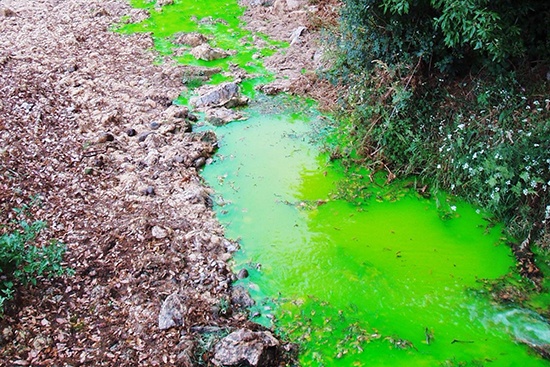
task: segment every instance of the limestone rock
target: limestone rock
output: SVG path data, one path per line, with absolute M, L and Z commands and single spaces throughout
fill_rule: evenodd
M 224 338 L 214 346 L 214 356 L 211 362 L 217 366 L 238 366 L 265 367 L 274 366 L 277 354 L 277 349 L 279 345 L 279 341 L 268 331 L 264 331 L 254 332 L 248 329 L 239 329 Z
M 189 33 L 178 33 L 174 39 L 174 43 L 188 45 L 192 47 L 196 47 L 205 43 L 208 41 L 208 38 L 202 34 L 197 32 L 193 32 Z
M 282 80 L 284 81 L 275 81 L 271 83 L 263 85 L 261 85 L 256 88 L 267 95 L 276 95 L 280 93 L 287 92 L 289 91 L 290 87 L 290 81 L 286 80 Z
M 239 86 L 233 82 L 227 82 L 213 87 L 211 86 L 207 86 L 203 88 L 199 88 L 199 92 L 200 96 L 192 98 L 191 97 L 190 104 L 197 108 L 222 107 L 222 106 L 229 107 L 233 107 L 245 105 L 248 103 L 248 98 L 241 96 Z
M 307 29 L 305 26 L 299 26 L 293 31 L 290 37 L 290 44 L 293 45 L 300 42 L 300 38 L 304 33 Z
M 190 52 L 195 58 L 200 60 L 209 61 L 225 58 L 231 55 L 230 53 L 223 50 L 219 48 L 213 48 L 209 45 L 205 43 L 200 45 L 193 48 Z
M 307 1 L 303 0 L 286 0 L 286 3 L 288 10 L 293 11 L 301 8 L 306 6 L 307 5 Z
M 254 306 L 255 302 L 250 296 L 248 292 L 244 287 L 240 286 L 236 286 L 232 288 L 231 297 L 231 303 L 235 308 L 240 309 L 245 309 Z
M 224 107 L 219 107 L 221 108 L 210 109 L 206 111 L 206 115 L 205 117 L 207 121 L 216 126 L 221 126 L 234 121 L 247 119 L 243 114 L 236 111 L 231 110 Z
M 154 226 L 152 229 L 152 236 L 157 239 L 163 239 L 167 237 L 168 236 L 168 232 L 163 228 L 159 226 Z
M 181 297 L 177 293 L 173 293 L 167 297 L 162 306 L 159 315 L 159 328 L 162 330 L 168 329 L 172 327 L 184 325 L 184 316 L 186 312 L 186 308 L 184 303 Z

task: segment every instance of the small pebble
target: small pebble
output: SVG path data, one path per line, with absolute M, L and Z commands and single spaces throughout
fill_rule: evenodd
M 178 155 L 173 158 L 175 162 L 179 163 L 183 163 L 184 162 L 184 158 L 181 156 Z
M 189 111 L 185 108 L 181 108 L 181 109 L 176 110 L 173 115 L 173 117 L 178 118 L 184 119 L 184 118 L 188 117 L 188 115 Z
M 110 133 L 104 132 L 99 137 L 98 136 L 97 143 L 102 143 L 114 141 L 114 136 Z
M 157 130 L 161 125 L 161 124 L 155 121 L 154 121 L 150 123 L 150 128 L 153 130 Z
M 103 167 L 105 164 L 103 156 L 99 156 L 98 158 L 94 160 L 94 165 L 98 167 Z
M 145 141 L 145 139 L 152 133 L 150 132 L 143 132 L 138 135 L 138 141 L 141 142 Z
M 189 113 L 187 117 L 189 121 L 196 122 L 198 121 L 198 117 L 196 115 Z
M 135 136 L 137 133 L 135 129 L 131 128 L 126 130 L 126 134 L 131 137 Z
M 148 186 L 144 191 L 145 195 L 147 196 L 151 196 L 155 195 L 155 192 L 154 187 L 150 186 Z
M 11 17 L 16 15 L 16 13 L 12 10 L 8 8 L 2 8 L 4 9 L 0 9 L 0 15 L 4 16 L 5 17 Z
M 152 236 L 158 239 L 163 239 L 167 237 L 168 236 L 168 232 L 163 228 L 158 226 L 154 226 L 152 229 Z
M 188 133 L 192 132 L 193 127 L 191 123 L 187 121 L 186 120 L 185 126 L 184 124 L 183 129 L 184 133 Z

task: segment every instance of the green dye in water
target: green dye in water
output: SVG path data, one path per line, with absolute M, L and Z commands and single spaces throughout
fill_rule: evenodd
M 240 238 L 242 249 L 235 256 L 236 268 L 249 268 L 250 277 L 239 282 L 248 289 L 257 303 L 252 312 L 261 315 L 254 320 L 269 325 L 272 319 L 280 332 L 299 342 L 302 348 L 300 360 L 303 366 L 548 366 L 547 362 L 529 352 L 518 340 L 541 344 L 550 344 L 550 329 L 545 320 L 524 310 L 503 308 L 490 303 L 477 280 L 496 278 L 512 271 L 514 264 L 510 249 L 500 241 L 498 226 L 489 230 L 481 215 L 466 203 L 456 202 L 450 219 L 443 221 L 435 202 L 421 198 L 411 192 L 390 195 L 373 192 L 369 199 L 363 198 L 361 207 L 333 196 L 345 176 L 344 170 L 324 158 L 310 141 L 311 125 L 320 118 L 311 105 L 301 102 L 294 104 L 284 97 L 256 98 L 257 102 L 246 111 L 251 119 L 216 128 L 221 146 L 213 164 L 206 167 L 203 175 L 217 193 L 217 213 L 229 237 Z M 126 24 L 117 28 L 123 33 L 152 32 L 157 51 L 182 63 L 228 69 L 231 62 L 258 76 L 242 86 L 246 95 L 254 97 L 254 84 L 272 79 L 254 54 L 266 55 L 285 44 L 268 40 L 268 47 L 257 51 L 251 44 L 252 37 L 263 37 L 242 29 L 239 18 L 244 13 L 234 0 L 180 1 L 156 11 L 153 3 L 135 0 L 132 5 L 150 10 L 151 17 L 138 24 Z M 238 50 L 237 54 L 225 59 L 211 62 L 197 61 L 188 54 L 176 57 L 173 37 L 177 32 L 197 32 L 212 37 L 211 46 Z M 220 74 L 212 79 L 216 83 L 224 81 L 226 77 Z M 190 95 L 183 94 L 178 101 L 185 104 Z M 376 200 L 391 196 L 396 200 Z
M 361 207 L 331 197 L 336 183 L 345 179 L 343 170 L 326 162 L 308 140 L 311 116 L 304 115 L 302 120 L 288 118 L 286 114 L 268 114 L 250 109 L 251 119 L 216 129 L 222 145 L 215 162 L 202 173 L 218 194 L 218 217 L 226 225 L 228 237 L 240 238 L 242 249 L 235 258 L 237 268 L 246 267 L 252 276 L 241 282 L 259 303 L 251 312 L 262 314 L 256 321 L 268 323 L 272 314 L 278 320 L 276 326 L 304 347 L 300 362 L 305 366 L 433 366 L 441 363 L 501 366 L 527 365 L 542 366 L 546 364 L 513 339 L 533 340 L 519 334 L 500 320 L 509 311 L 496 308 L 480 290 L 478 279 L 496 278 L 510 271 L 515 266 L 510 250 L 500 239 L 500 227 L 488 229 L 488 224 L 474 208 L 460 201 L 452 204 L 457 208 L 453 219 L 441 220 L 435 203 L 410 192 L 394 201 L 378 201 L 375 194 Z M 536 324 L 538 342 L 549 342 L 550 334 L 544 319 L 523 327 L 526 331 Z M 515 310 L 520 316 L 527 311 Z

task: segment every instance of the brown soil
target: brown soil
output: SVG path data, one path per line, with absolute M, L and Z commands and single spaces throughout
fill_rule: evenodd
M 31 197 L 39 197 L 42 205 L 31 207 L 30 215 L 50 224 L 38 239 L 38 245 L 56 237 L 67 245 L 65 263 L 76 271 L 74 276 L 53 280 L 44 279 L 35 286 L 18 289 L 16 299 L 9 304 L 0 323 L 0 365 L 64 366 L 73 365 L 114 366 L 191 365 L 201 346 L 197 344 L 196 327 L 212 326 L 226 328 L 250 326 L 244 311 L 220 312 L 220 306 L 230 299 L 233 276 L 230 266 L 231 253 L 238 247 L 227 239 L 211 208 L 210 192 L 196 171 L 215 152 L 216 140 L 213 134 L 187 132 L 190 117 L 184 108 L 172 106 L 171 101 L 182 91 L 183 66 L 169 64 L 153 66 L 152 39 L 147 35 L 122 36 L 109 32 L 109 27 L 127 14 L 135 21 L 147 16 L 146 12 L 130 8 L 123 0 L 4 0 L 0 5 L 0 202 L 2 233 L 13 229 L 17 216 L 13 210 L 29 202 Z M 270 6 L 252 6 L 245 16 L 250 27 L 284 40 L 313 11 L 304 4 L 292 11 L 284 2 Z M 316 36 L 311 30 L 284 55 L 280 54 L 267 61 L 268 65 L 305 92 L 302 69 L 313 70 L 316 66 Z M 186 300 L 187 314 L 182 327 L 161 331 L 158 327 L 158 315 L 163 300 L 175 291 Z

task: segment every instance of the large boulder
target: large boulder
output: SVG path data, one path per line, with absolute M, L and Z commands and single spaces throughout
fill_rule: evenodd
M 253 367 L 267 367 L 275 365 L 279 345 L 279 341 L 268 331 L 261 331 L 255 332 L 248 329 L 239 329 L 224 338 L 214 346 L 214 356 L 211 362 L 217 366 L 232 367 L 230 366 Z

